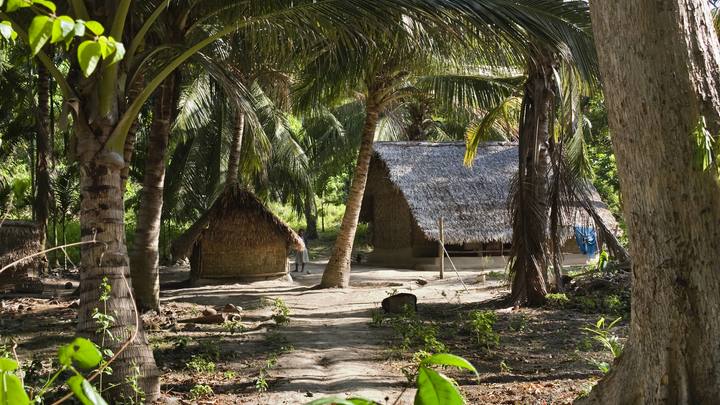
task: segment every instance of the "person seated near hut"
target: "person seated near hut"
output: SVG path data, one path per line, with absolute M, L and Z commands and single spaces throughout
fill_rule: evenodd
M 296 250 L 295 259 L 295 268 L 294 272 L 298 272 L 298 266 L 302 266 L 300 272 L 305 272 L 305 264 L 309 261 L 309 257 L 307 247 L 307 242 L 305 236 L 304 229 L 300 229 L 298 232 L 298 236 L 301 238 L 303 243 L 302 250 Z M 308 270 L 307 274 L 310 274 L 310 271 Z

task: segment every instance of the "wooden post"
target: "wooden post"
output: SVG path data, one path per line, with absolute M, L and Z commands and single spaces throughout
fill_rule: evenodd
M 443 219 L 444 218 L 440 217 L 439 222 L 439 247 L 440 269 L 440 279 L 444 279 L 444 259 L 445 255 L 444 248 L 444 228 Z

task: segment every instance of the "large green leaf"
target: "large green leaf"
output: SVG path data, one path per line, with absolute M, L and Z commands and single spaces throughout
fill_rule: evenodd
M 72 34 L 75 28 L 75 21 L 69 16 L 64 15 L 56 18 L 53 23 L 51 43 L 56 43 L 62 41 Z
M 416 381 L 417 390 L 414 402 L 415 405 L 464 405 L 464 399 L 456 386 L 445 376 L 429 368 L 420 367 Z
M 438 354 L 435 354 L 425 359 L 420 363 L 420 367 L 424 367 L 430 365 L 436 365 L 457 367 L 471 371 L 477 375 L 477 371 L 473 365 L 465 359 L 459 356 L 447 353 L 442 353 Z
M 51 37 L 53 28 L 53 21 L 48 16 L 42 15 L 34 17 L 28 31 L 28 37 L 31 50 L 34 56 L 38 53 Z
M 74 364 L 78 367 L 84 369 L 89 369 L 97 366 L 102 360 L 102 354 L 94 343 L 84 338 L 76 338 L 73 342 L 60 348 L 58 353 L 58 357 L 60 364 L 67 366 Z
M 26 405 L 30 403 L 30 399 L 24 389 L 22 382 L 16 375 L 4 372 L 0 374 L 0 405 Z
M 101 23 L 100 23 L 96 21 L 86 21 L 85 24 L 86 28 L 96 35 L 97 36 L 101 36 L 104 32 L 104 28 Z
M 77 375 L 68 379 L 67 384 L 78 399 L 85 405 L 107 405 L 107 403 L 89 382 L 81 376 Z
M 8 12 L 12 12 L 20 8 L 30 7 L 33 3 L 27 0 L 8 0 L 7 9 Z
M 34 5 L 35 4 L 39 4 L 44 6 L 48 9 L 53 13 L 57 12 L 56 11 L 56 6 L 52 1 L 46 0 L 33 0 Z
M 0 358 L 0 372 L 12 372 L 18 369 L 18 364 L 15 360 L 8 358 Z
M 0 22 L 0 36 L 7 40 L 14 40 L 17 38 L 17 34 L 12 27 L 12 24 L 8 21 L 4 21 Z
M 96 69 L 101 57 L 101 47 L 99 43 L 91 40 L 83 41 L 78 48 L 78 60 L 84 75 L 87 77 L 91 75 Z

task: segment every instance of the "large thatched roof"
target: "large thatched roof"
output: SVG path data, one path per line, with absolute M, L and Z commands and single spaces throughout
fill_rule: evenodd
M 466 144 L 457 142 L 447 143 L 412 142 L 378 142 L 374 144 L 375 152 L 374 159 L 379 159 L 389 171 L 389 179 L 403 194 L 419 227 L 429 240 L 439 240 L 438 219 L 443 216 L 445 242 L 452 244 L 499 241 L 511 243 L 512 231 L 508 208 L 508 198 L 512 179 L 518 168 L 518 146 L 514 143 L 487 143 L 480 146 L 472 168 L 463 164 Z M 609 229 L 616 229 L 617 223 L 593 188 L 593 204 Z M 583 210 L 578 209 L 564 221 L 566 225 L 587 225 L 593 223 Z
M 303 244 L 302 239 L 294 232 L 292 228 L 270 211 L 252 192 L 238 186 L 225 191 L 220 195 L 210 209 L 202 216 L 184 233 L 175 240 L 172 245 L 172 253 L 175 260 L 183 259 L 191 255 L 194 244 L 202 235 L 205 230 L 211 227 L 214 222 L 225 220 L 231 211 L 237 210 L 257 213 L 259 218 L 272 224 L 285 238 L 288 244 L 294 248 L 300 248 Z M 240 232 L 251 232 L 251 229 L 239 229 Z M 256 235 L 257 238 L 263 238 L 268 235 Z

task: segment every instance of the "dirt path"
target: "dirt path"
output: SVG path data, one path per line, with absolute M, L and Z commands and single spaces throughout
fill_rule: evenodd
M 343 290 L 314 290 L 310 288 L 319 283 L 323 266 L 316 264 L 308 267 L 312 275 L 292 273 L 293 281 L 278 281 L 206 287 L 166 292 L 164 302 L 179 301 L 218 306 L 230 303 L 245 307 L 261 298 L 281 298 L 291 310 L 290 324 L 276 329 L 284 345 L 294 349 L 278 356 L 277 366 L 269 371 L 270 389 L 265 393 L 231 399 L 237 403 L 278 404 L 301 404 L 324 396 L 360 396 L 384 403 L 411 404 L 414 391 L 408 388 L 398 401 L 406 381 L 400 369 L 386 358 L 390 334 L 387 328 L 370 328 L 371 310 L 379 308 L 380 302 L 394 290 L 417 294 L 419 304 L 444 303 L 457 299 L 457 292 L 461 292 L 460 299 L 465 302 L 483 300 L 491 297 L 490 283 L 481 284 L 477 272 L 460 272 L 470 292 L 466 294 L 455 274 L 447 275 L 445 280 L 438 280 L 436 273 L 355 266 L 353 270 L 352 288 Z M 268 307 L 247 311 L 249 319 L 265 319 L 268 315 Z M 263 346 L 256 344 L 255 350 L 251 347 L 237 348 L 242 351 L 255 351 Z

